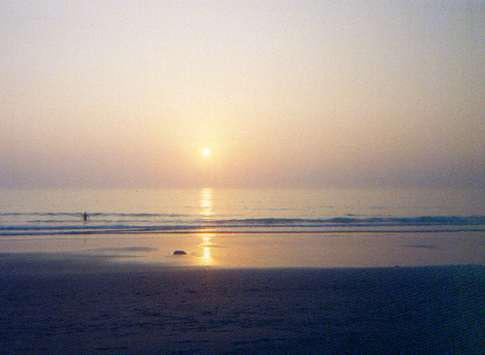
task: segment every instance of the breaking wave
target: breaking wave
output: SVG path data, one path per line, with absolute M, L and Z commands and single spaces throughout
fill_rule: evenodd
M 472 216 L 364 216 L 351 215 L 322 217 L 315 218 L 301 217 L 288 218 L 272 217 L 245 218 L 234 216 L 223 216 L 219 215 L 203 216 L 196 214 L 150 213 L 117 213 L 113 212 L 89 214 L 88 219 L 85 223 L 80 212 L 51 212 L 47 213 L 37 212 L 24 213 L 14 212 L 0 212 L 0 236 L 13 235 L 67 235 L 117 233 L 185 233 L 209 230 L 224 233 L 287 232 L 310 232 L 314 231 L 323 232 L 382 232 L 388 231 L 397 232 L 420 231 L 430 232 L 434 231 L 485 230 L 485 216 L 480 215 Z

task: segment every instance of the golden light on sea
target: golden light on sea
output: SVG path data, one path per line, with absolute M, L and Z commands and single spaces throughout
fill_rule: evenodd
M 204 188 L 200 190 L 200 198 L 199 202 L 200 208 L 200 215 L 205 216 L 209 216 L 213 215 L 213 190 L 210 188 Z

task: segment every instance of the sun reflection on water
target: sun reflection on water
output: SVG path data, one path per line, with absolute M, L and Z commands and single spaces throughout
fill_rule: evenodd
M 209 216 L 213 215 L 213 190 L 210 188 L 202 188 L 200 192 L 200 215 L 205 216 Z

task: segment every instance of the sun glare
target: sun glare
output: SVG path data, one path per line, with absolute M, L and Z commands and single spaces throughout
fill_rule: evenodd
M 201 149 L 200 152 L 202 156 L 207 158 L 211 156 L 211 152 L 212 153 L 210 148 L 206 147 L 205 147 Z

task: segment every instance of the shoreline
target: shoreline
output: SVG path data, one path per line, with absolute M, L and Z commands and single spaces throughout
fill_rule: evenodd
M 414 234 L 450 233 L 459 233 L 470 232 L 472 233 L 485 232 L 484 228 L 455 229 L 417 230 L 339 230 L 250 230 L 223 230 L 198 228 L 191 230 L 161 230 L 157 229 L 153 230 L 134 229 L 124 230 L 91 230 L 60 232 L 48 232 L 18 233 L 14 232 L 0 233 L 0 237 L 46 236 L 67 236 L 71 235 L 75 236 L 108 235 L 118 234 L 122 235 L 139 234 L 141 235 L 146 234 L 172 234 L 176 235 L 206 233 L 212 233 L 229 235 L 233 234 L 238 235 L 244 234 L 248 235 L 275 234 L 293 234 L 304 235 L 315 234 L 315 236 L 322 235 L 329 237 L 333 234 L 341 236 L 345 234 L 351 237 L 355 234 L 359 235 L 364 234 Z

